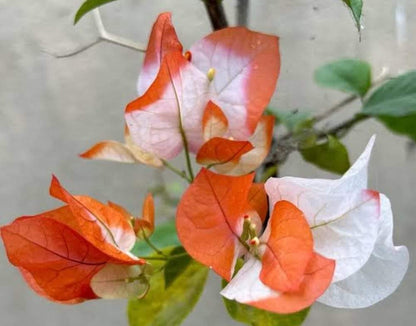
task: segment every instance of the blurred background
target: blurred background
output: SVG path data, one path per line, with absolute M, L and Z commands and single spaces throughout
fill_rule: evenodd
M 70 191 L 77 194 L 88 194 L 102 201 L 111 200 L 123 205 L 133 212 L 139 212 L 145 192 L 160 181 L 160 173 L 143 166 L 83 160 L 76 156 L 98 141 L 106 139 L 122 140 L 124 106 L 136 97 L 136 81 L 143 57 L 141 53 L 107 43 L 100 43 L 75 56 L 59 59 L 54 56 L 69 53 L 96 40 L 97 32 L 91 14 L 83 18 L 75 27 L 72 23 L 74 14 L 83 1 L 44 0 L 40 1 L 26 0 L 12 1 L 0 0 L 0 77 L 0 224 L 5 224 L 22 215 L 33 215 L 61 205 L 49 196 L 48 190 L 51 174 L 55 174 Z M 338 92 L 321 89 L 313 82 L 313 71 L 321 64 L 345 57 L 360 58 L 370 62 L 376 77 L 385 66 L 392 75 L 416 68 L 416 2 L 412 0 L 364 0 L 362 39 L 360 43 L 352 17 L 341 1 L 327 0 L 250 1 L 249 27 L 255 30 L 279 35 L 282 60 L 282 70 L 271 106 L 284 110 L 303 109 L 320 113 L 346 96 Z M 355 128 L 345 139 L 352 162 L 356 159 L 373 133 L 378 136 L 371 163 L 370 186 L 386 194 L 391 199 L 395 220 L 395 243 L 406 245 L 412 255 L 416 249 L 416 197 L 416 152 L 409 151 L 408 139 L 392 134 L 377 122 L 366 122 Z M 2 246 L 0 254 L 0 325 L 126 325 L 125 301 L 93 301 L 74 306 L 57 305 L 38 297 L 26 286 L 17 270 L 9 264 Z M 212 30 L 202 2 L 198 0 L 120 0 L 102 7 L 101 12 L 105 27 L 113 33 L 145 43 L 156 16 L 162 11 L 171 11 L 177 32 L 186 48 Z M 414 318 L 416 283 L 415 265 L 411 260 L 409 271 L 399 289 L 387 299 L 370 308 L 361 310 L 342 310 L 315 304 L 305 325 L 412 325 Z M 219 294 L 220 280 L 212 274 L 201 300 L 183 325 L 237 325 L 228 317 Z M 293 154 L 281 170 L 281 174 L 305 177 L 335 177 L 303 162 L 298 154 Z M 223 0 L 231 26 L 236 23 L 236 0 Z M 335 117 L 334 121 L 351 115 L 358 107 L 354 104 Z M 161 174 L 169 182 L 175 178 L 166 171 Z M 168 214 L 160 209 L 157 218 L 161 220 Z

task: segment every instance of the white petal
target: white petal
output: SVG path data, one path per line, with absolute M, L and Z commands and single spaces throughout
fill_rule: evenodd
M 146 279 L 141 276 L 142 272 L 142 268 L 138 266 L 131 266 L 110 264 L 106 264 L 104 268 L 99 271 L 91 280 L 90 284 L 92 289 L 97 296 L 107 299 L 128 298 L 140 298 L 147 292 L 149 285 Z
M 364 266 L 356 273 L 344 280 L 332 284 L 324 294 L 318 301 L 331 306 L 343 308 L 362 308 L 370 306 L 380 301 L 388 296 L 397 289 L 407 270 L 409 261 L 409 256 L 407 248 L 403 246 L 394 247 L 392 238 L 393 228 L 393 220 L 390 202 L 386 196 L 381 195 L 381 217 L 382 219 L 375 248 L 370 258 Z
M 293 190 L 297 189 L 297 192 L 292 194 L 292 196 L 298 196 L 299 192 L 303 192 L 305 189 L 320 192 L 323 194 L 339 193 L 348 194 L 354 191 L 366 189 L 368 181 L 368 165 L 371 153 L 375 140 L 375 135 L 373 135 L 369 141 L 364 151 L 346 173 L 339 179 L 334 180 L 326 179 L 313 179 L 292 177 L 270 178 L 267 183 L 270 183 L 270 192 L 268 192 L 272 207 L 276 201 L 281 200 L 281 197 L 279 193 L 279 185 L 284 184 L 289 184 L 293 185 Z
M 243 266 L 230 282 L 220 293 L 220 294 L 230 300 L 235 300 L 242 303 L 252 302 L 280 295 L 279 293 L 264 285 L 260 280 L 260 273 L 262 266 L 261 262 L 254 257 L 250 257 L 248 261 Z
M 347 172 L 343 175 L 341 179 L 335 181 L 333 186 L 331 188 L 331 192 L 333 191 L 347 193 L 359 189 L 367 189 L 368 185 L 368 166 L 371 154 L 375 141 L 375 135 L 373 135 L 369 141 L 364 151 Z
M 132 140 L 143 150 L 164 159 L 170 159 L 179 154 L 183 147 L 183 142 L 180 128 L 181 124 L 186 135 L 190 151 L 196 152 L 203 143 L 202 132 L 202 117 L 206 102 L 206 95 L 208 88 L 208 78 L 188 62 L 180 55 L 171 54 L 165 56 L 165 60 L 155 81 L 144 95 L 128 105 L 128 111 L 125 116 Z
M 273 204 L 278 192 L 277 200 L 288 200 L 298 207 L 304 214 L 313 232 L 315 251 L 325 257 L 336 260 L 336 265 L 333 282 L 339 281 L 351 275 L 361 268 L 369 258 L 374 248 L 380 221 L 379 216 L 379 205 L 378 198 L 365 191 L 359 190 L 347 195 L 335 193 L 327 194 L 301 187 L 295 184 L 284 182 L 276 179 L 265 184 L 266 192 L 275 196 L 271 201 Z
M 190 50 L 192 54 L 192 63 L 200 70 L 206 74 L 210 68 L 215 68 L 215 75 L 212 81 L 211 98 L 223 111 L 229 121 L 229 132 L 232 137 L 239 140 L 246 139 L 254 132 L 255 127 L 270 99 L 275 89 L 277 77 L 279 72 L 280 62 L 278 50 L 278 39 L 269 35 L 253 32 L 241 27 L 233 27 L 214 32 L 193 45 Z M 258 86 L 261 80 L 261 87 Z

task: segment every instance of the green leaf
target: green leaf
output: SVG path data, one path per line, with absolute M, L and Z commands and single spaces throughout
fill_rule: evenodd
M 416 142 L 416 71 L 411 71 L 407 73 L 390 80 L 378 88 L 374 92 L 363 105 L 362 113 L 375 117 L 391 130 L 396 133 L 406 135 Z
M 354 18 L 356 25 L 357 28 L 360 33 L 361 30 L 361 19 L 363 3 L 363 0 L 342 0 L 350 9 Z
M 244 323 L 248 325 L 257 326 L 261 326 L 265 325 L 270 326 L 297 326 L 302 324 L 308 314 L 310 308 L 307 308 L 299 312 L 291 314 L 277 314 L 273 313 L 250 306 L 239 303 L 233 300 L 229 300 L 225 298 L 223 298 L 225 306 L 228 312 L 233 319 L 240 322 Z M 222 284 L 223 288 L 226 286 L 227 282 L 223 279 Z
M 374 92 L 364 104 L 363 109 L 363 113 L 374 116 L 382 116 L 401 117 L 416 114 L 416 71 L 412 71 L 399 76 L 385 83 L 376 90 Z
M 86 0 L 81 6 L 78 10 L 75 16 L 74 20 L 74 24 L 75 24 L 86 14 L 96 8 L 110 2 L 117 1 L 115 0 Z
M 282 111 L 270 108 L 269 107 L 268 112 L 276 117 L 276 121 L 284 125 L 288 130 L 290 132 L 295 134 L 298 133 L 304 129 L 308 129 L 312 127 L 313 121 L 312 115 L 308 112 L 304 112 L 296 110 L 294 111 Z
M 300 149 L 300 152 L 304 160 L 313 164 L 325 170 L 336 173 L 341 174 L 347 171 L 350 166 L 349 156 L 347 150 L 343 144 L 336 138 L 330 135 L 329 134 L 328 139 L 325 143 L 305 147 Z
M 381 121 L 385 126 L 395 133 L 405 135 L 411 138 L 416 143 L 416 114 L 410 115 L 402 117 L 380 116 L 376 118 Z
M 321 86 L 336 89 L 345 92 L 354 94 L 363 97 L 367 92 L 371 86 L 371 67 L 367 62 L 353 59 L 345 59 L 337 61 L 322 66 L 315 71 L 314 77 L 316 82 Z
M 130 326 L 160 326 L 165 325 L 174 326 L 179 325 L 192 310 L 194 306 L 197 302 L 203 290 L 208 274 L 208 268 L 192 260 L 186 268 L 172 283 L 169 288 L 165 289 L 164 274 L 159 269 L 163 267 L 163 262 L 152 262 L 155 271 L 159 271 L 152 275 L 150 282 L 150 289 L 147 295 L 143 299 L 137 300 L 130 300 L 128 306 L 128 317 Z M 169 255 L 170 250 L 164 250 L 164 253 Z
M 180 244 L 176 231 L 175 222 L 174 220 L 170 220 L 162 224 L 156 225 L 155 231 L 150 238 L 150 241 L 158 248 L 162 248 L 181 245 Z M 147 244 L 145 241 L 141 240 L 137 242 L 132 250 L 132 253 L 137 256 L 146 256 L 152 253 L 153 251 Z
M 170 254 L 172 256 L 179 256 L 177 257 L 171 257 L 166 264 L 164 269 L 164 273 L 165 287 L 167 289 L 186 269 L 188 265 L 192 262 L 192 258 L 188 255 L 183 247 L 179 246 L 172 250 Z

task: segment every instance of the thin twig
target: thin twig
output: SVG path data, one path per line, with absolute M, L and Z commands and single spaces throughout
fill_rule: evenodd
M 95 41 L 87 45 L 83 46 L 76 50 L 67 54 L 53 54 L 54 57 L 59 58 L 65 58 L 77 55 L 78 54 L 85 51 L 99 43 L 103 41 L 99 36 Z
M 249 4 L 249 0 L 237 0 L 237 25 L 242 26 L 247 26 L 248 24 L 248 20 Z
M 96 40 L 91 43 L 87 45 L 83 46 L 76 50 L 66 54 L 50 54 L 57 58 L 65 58 L 74 56 L 87 50 L 103 41 L 118 45 L 124 47 L 137 51 L 142 52 L 146 52 L 146 46 L 141 43 L 135 42 L 126 38 L 107 32 L 102 21 L 101 15 L 98 8 L 93 10 L 93 16 L 96 27 L 99 35 Z
M 338 111 L 354 101 L 355 100 L 359 98 L 362 98 L 358 95 L 354 94 L 347 97 L 332 107 L 322 113 L 315 116 L 314 118 L 314 122 L 316 123 L 326 119 L 327 118 L 333 114 L 338 112 Z M 371 85 L 372 88 L 379 85 L 385 81 L 390 78 L 388 74 L 388 69 L 387 67 L 383 67 L 381 72 L 379 76 L 375 79 Z
M 187 175 L 185 171 L 182 171 L 172 165 L 167 161 L 162 159 L 162 161 L 163 165 L 174 173 L 188 181 L 190 183 L 192 182 L 191 178 Z
M 349 119 L 325 131 L 325 130 L 320 132 L 316 134 L 319 140 L 320 139 L 321 139 L 328 136 L 329 135 L 337 136 L 339 138 L 344 137 L 350 129 L 358 123 L 368 119 L 372 116 L 370 116 L 362 114 L 356 114 L 356 115 Z
M 224 9 L 222 4 L 222 0 L 201 0 L 204 2 L 213 30 L 217 30 L 222 29 L 228 27 L 228 23 L 226 17 Z
M 346 106 L 356 100 L 356 99 L 360 97 L 356 95 L 350 95 L 335 105 L 324 112 L 315 116 L 314 121 L 316 123 L 321 121 L 327 118 L 333 114 L 337 112 L 342 108 Z
M 135 42 L 117 35 L 107 32 L 102 21 L 102 20 L 99 9 L 97 8 L 93 10 L 93 15 L 96 26 L 99 33 L 100 38 L 104 40 L 105 41 L 115 44 L 141 52 L 145 52 L 146 51 L 146 47 L 144 44 Z
M 163 252 L 156 247 L 146 235 L 143 229 L 144 228 L 141 228 L 143 239 L 151 249 L 152 249 L 158 254 L 162 256 L 166 256 Z
M 296 135 L 294 135 L 290 132 L 280 137 L 275 143 L 270 153 L 263 163 L 262 166 L 267 168 L 273 165 L 279 165 L 286 161 L 289 155 L 294 151 L 298 150 L 299 144 L 302 140 L 307 138 L 310 135 L 316 135 L 318 140 L 325 139 L 328 135 L 332 135 L 341 138 L 345 136 L 351 128 L 360 122 L 366 120 L 371 117 L 364 114 L 355 114 L 354 116 L 326 130 L 318 131 L 312 129 Z M 320 114 L 315 116 L 313 120 L 316 123 L 326 119 L 360 97 L 359 95 L 350 95 L 334 106 Z M 380 75 L 372 84 L 372 88 L 382 83 L 390 78 L 387 69 L 384 67 Z

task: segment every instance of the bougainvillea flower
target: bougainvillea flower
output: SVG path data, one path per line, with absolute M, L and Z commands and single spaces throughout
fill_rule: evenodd
M 137 81 L 137 91 L 139 96 L 143 95 L 154 81 L 159 71 L 163 59 L 166 54 L 172 52 L 177 52 L 181 54 L 183 49 L 182 45 L 179 41 L 171 21 L 171 13 L 162 13 L 157 18 L 152 28 L 142 68 Z
M 130 213 L 123 207 L 119 205 L 112 202 L 108 202 L 109 206 L 116 210 L 125 217 L 127 221 L 133 225 L 133 228 L 137 238 L 141 239 L 144 237 L 149 237 L 153 234 L 155 225 L 154 220 L 155 213 L 154 202 L 152 194 L 149 193 L 146 197 L 143 204 L 142 211 L 142 217 L 135 217 Z
M 185 147 L 195 154 L 204 142 L 202 122 L 205 108 L 210 100 L 221 108 L 228 122 L 228 135 L 236 140 L 247 140 L 254 132 L 262 114 L 274 91 L 280 67 L 280 63 L 277 37 L 254 32 L 241 27 L 228 28 L 214 32 L 195 44 L 185 57 L 180 51 L 175 34 L 172 30 L 169 19 L 169 25 L 155 24 L 149 44 L 157 44 L 149 48 L 149 61 L 146 54 L 144 66 L 144 77 L 139 77 L 139 85 L 147 85 L 152 78 L 160 61 L 160 68 L 154 81 L 144 94 L 127 106 L 125 116 L 133 141 L 142 149 L 164 159 L 174 158 Z M 155 48 L 163 51 L 156 51 L 157 55 L 152 54 Z M 139 95 L 145 87 L 139 86 Z M 160 29 L 157 34 L 154 29 Z M 170 28 L 163 29 L 163 25 Z M 237 38 L 240 42 L 234 42 Z
M 89 149 L 80 155 L 80 157 L 88 159 L 94 159 L 114 161 L 124 163 L 141 163 L 157 167 L 161 167 L 163 165 L 162 161 L 152 154 L 144 151 L 135 144 L 131 139 L 127 125 L 125 128 L 125 143 L 121 143 L 113 140 L 106 141 L 102 141 L 94 145 Z
M 336 267 L 331 286 L 317 301 L 336 307 L 351 308 L 360 308 L 369 306 L 381 300 L 393 292 L 399 285 L 407 269 L 409 258 L 407 248 L 402 246 L 398 247 L 393 246 L 392 235 L 393 225 L 390 203 L 386 196 L 367 189 L 367 171 L 369 159 L 375 138 L 373 137 L 359 158 L 343 177 L 337 180 L 306 179 L 290 177 L 272 178 L 267 181 L 265 186 L 271 205 L 282 200 L 286 200 L 294 204 L 304 213 L 312 231 L 315 251 L 324 256 L 336 260 Z
M 161 62 L 165 55 L 170 52 L 175 52 L 182 53 L 182 46 L 177 37 L 173 26 L 171 22 L 171 13 L 161 13 L 158 17 L 153 26 L 151 34 L 147 48 L 143 66 L 137 82 L 137 90 L 139 95 L 143 95 L 152 83 L 156 77 L 160 68 Z M 145 151 L 132 141 L 127 126 L 125 126 L 125 143 L 121 143 L 113 140 L 99 142 L 79 156 L 89 159 L 98 159 L 114 161 L 126 163 L 141 163 L 157 167 L 162 166 L 162 162 L 154 155 Z
M 100 297 L 129 296 L 133 291 L 135 284 L 136 296 L 140 296 L 147 287 L 142 271 L 145 261 L 129 253 L 135 242 L 135 235 L 132 226 L 126 218 L 116 210 L 87 196 L 73 196 L 64 189 L 55 177 L 53 177 L 50 190 L 51 195 L 65 202 L 65 206 L 30 217 L 21 217 L 8 225 L 1 227 L 1 233 L 10 263 L 18 267 L 29 286 L 40 295 L 54 301 L 65 303 L 76 303 Z M 117 270 L 124 282 L 114 283 L 111 289 L 99 280 L 114 276 Z M 107 267 L 114 264 L 120 267 Z M 93 278 L 98 278 L 95 282 L 91 283 Z
M 199 150 L 196 157 L 198 163 L 204 165 L 211 166 L 218 172 L 222 174 L 233 175 L 241 175 L 249 173 L 255 170 L 262 162 L 267 155 L 270 149 L 273 134 L 274 120 L 274 116 L 263 116 L 260 120 L 254 133 L 249 137 L 247 141 L 241 141 L 235 140 L 231 137 L 227 139 L 228 133 L 228 122 L 225 117 L 220 108 L 210 101 L 208 104 L 203 117 L 203 134 L 205 142 Z
M 177 228 L 180 241 L 193 258 L 209 266 L 226 280 L 231 281 L 222 292 L 225 297 L 278 313 L 288 313 L 298 311 L 310 305 L 324 292 L 331 282 L 334 269 L 334 261 L 327 259 L 313 251 L 312 233 L 301 211 L 287 201 L 277 202 L 265 231 L 260 237 L 265 209 L 260 208 L 261 215 L 257 214 L 253 199 L 260 198 L 260 205 L 267 205 L 267 200 L 262 199 L 262 188 L 252 184 L 253 174 L 237 177 L 219 175 L 203 168 L 192 184 L 184 194 L 178 207 L 177 216 Z M 231 280 L 237 259 L 244 255 L 246 262 L 238 273 Z

